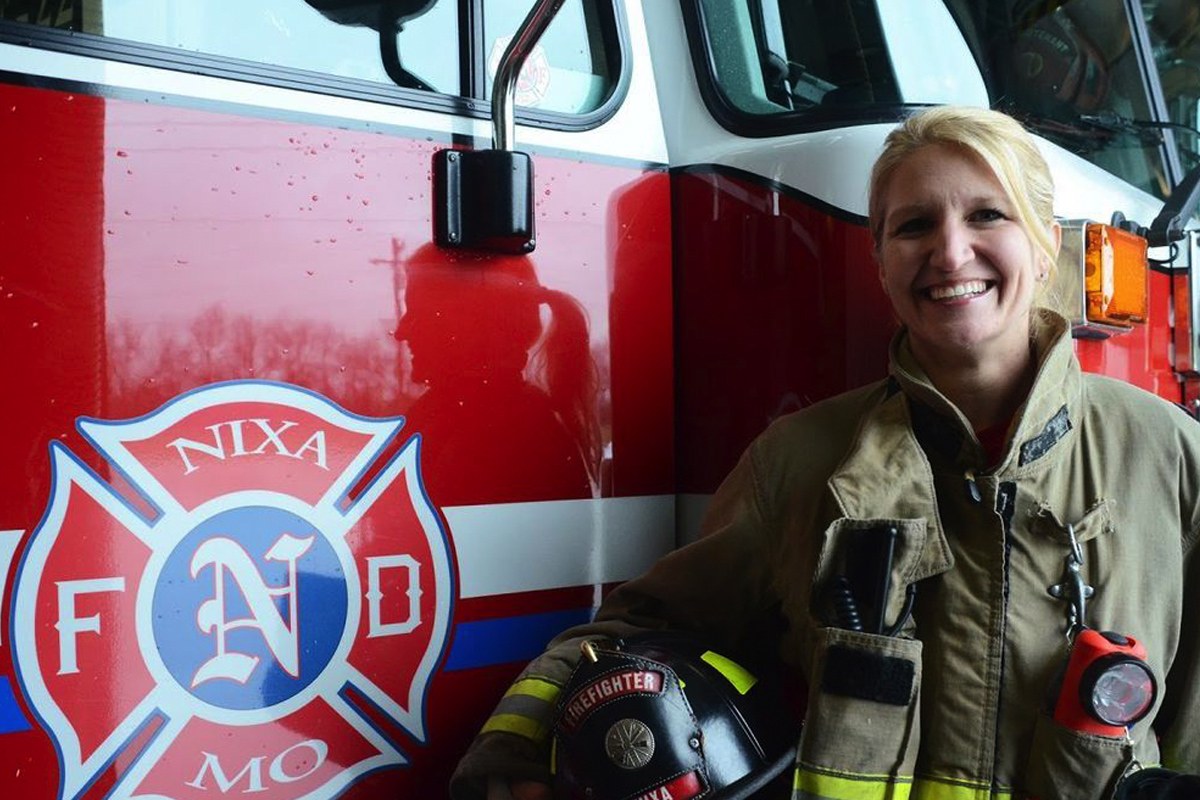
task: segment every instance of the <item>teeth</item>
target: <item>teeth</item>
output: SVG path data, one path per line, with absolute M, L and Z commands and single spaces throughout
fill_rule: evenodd
M 983 281 L 975 280 L 956 284 L 931 287 L 928 291 L 931 299 L 936 300 L 955 298 L 984 293 L 987 289 L 987 284 Z

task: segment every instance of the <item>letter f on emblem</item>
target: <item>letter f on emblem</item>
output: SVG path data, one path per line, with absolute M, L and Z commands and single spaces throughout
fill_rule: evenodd
M 286 563 L 288 578 L 284 587 L 269 586 L 248 552 L 237 542 L 226 537 L 215 537 L 206 541 L 197 548 L 190 563 L 191 576 L 195 579 L 205 567 L 213 568 L 213 596 L 199 605 L 196 617 L 199 629 L 215 638 L 216 654 L 201 665 L 193 676 L 192 688 L 211 680 L 228 679 L 244 685 L 259 663 L 260 657 L 228 649 L 226 636 L 229 631 L 245 628 L 258 630 L 280 666 L 294 677 L 299 675 L 299 639 L 296 562 L 312 546 L 313 536 L 302 539 L 284 533 L 264 555 L 269 560 Z M 249 616 L 230 618 L 227 614 L 227 574 L 249 608 Z M 286 621 L 274 602 L 277 597 L 287 598 L 288 616 Z
M 76 597 L 81 594 L 105 592 L 123 592 L 125 588 L 124 578 L 118 577 L 57 582 L 58 609 L 59 615 L 54 627 L 59 631 L 60 663 L 59 675 L 79 673 L 76 642 L 78 634 L 83 633 L 101 634 L 100 616 L 96 614 L 85 617 L 78 617 L 76 610 Z

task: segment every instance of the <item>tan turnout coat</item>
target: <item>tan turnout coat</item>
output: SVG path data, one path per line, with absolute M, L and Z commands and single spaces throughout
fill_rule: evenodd
M 796 798 L 901 797 L 974 800 L 991 797 L 1089 800 L 1106 796 L 1133 755 L 1141 762 L 1200 773 L 1200 559 L 1196 556 L 1200 513 L 1200 425 L 1177 407 L 1127 384 L 1081 372 L 1063 319 L 1043 311 L 1036 384 L 1009 431 L 1007 451 L 991 469 L 966 419 L 929 382 L 910 356 L 902 333 L 892 345 L 891 379 L 836 397 L 780 419 L 754 442 L 712 499 L 700 541 L 669 554 L 646 574 L 610 594 L 592 625 L 568 631 L 522 673 L 460 765 L 452 785 L 456 798 L 479 797 L 485 775 L 548 779 L 546 743 L 558 690 L 578 656 L 580 636 L 623 635 L 640 628 L 685 628 L 736 650 L 766 637 L 809 686 L 808 713 L 796 763 Z M 1143 642 L 1159 684 L 1158 707 L 1125 739 L 1075 733 L 1053 723 L 1044 712 L 1051 685 L 1067 654 L 1068 606 L 1047 590 L 1063 580 L 1070 525 L 1082 547 L 1084 579 L 1096 589 L 1086 608 L 1088 626 L 1128 634 Z M 896 637 L 828 628 L 821 593 L 854 531 L 889 521 L 900 530 L 887 619 L 898 618 L 908 584 L 917 585 L 913 618 Z M 830 647 L 912 662 L 915 676 L 906 703 L 886 703 L 823 691 L 825 656 Z

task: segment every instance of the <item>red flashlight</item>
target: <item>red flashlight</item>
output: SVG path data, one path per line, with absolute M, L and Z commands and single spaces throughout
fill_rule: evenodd
M 1061 688 L 1053 714 L 1055 721 L 1074 730 L 1106 736 L 1123 736 L 1127 728 L 1146 716 L 1154 705 L 1157 688 L 1155 677 L 1147 662 L 1145 648 L 1134 638 L 1115 633 L 1084 629 L 1075 637 Z

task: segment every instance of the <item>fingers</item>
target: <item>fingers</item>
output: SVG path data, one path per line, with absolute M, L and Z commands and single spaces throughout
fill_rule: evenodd
M 521 781 L 511 784 L 512 796 L 513 800 L 551 800 L 552 796 L 550 787 L 546 784 L 534 781 Z
M 511 791 L 507 780 L 493 777 L 488 779 L 487 800 L 514 800 L 514 796 Z
M 487 800 L 552 800 L 551 788 L 546 784 L 535 781 L 515 781 L 510 784 L 507 780 L 500 778 L 491 778 L 488 784 Z

